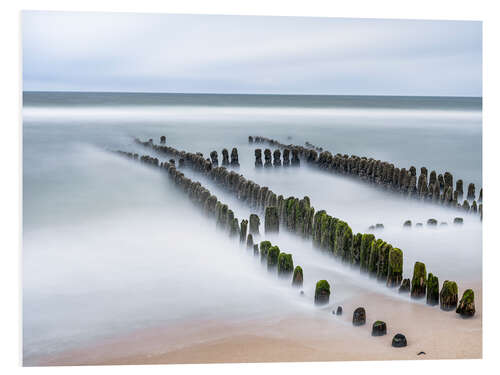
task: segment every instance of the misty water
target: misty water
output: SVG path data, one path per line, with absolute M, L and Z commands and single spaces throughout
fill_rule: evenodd
M 428 98 L 129 94 L 25 93 L 23 107 L 23 335 L 25 364 L 41 356 L 89 344 L 93 340 L 144 328 L 208 319 L 243 320 L 316 312 L 312 302 L 315 281 L 326 278 L 333 285 L 332 307 L 355 295 L 367 291 L 404 299 L 395 292 L 313 250 L 310 242 L 284 232 L 271 240 L 285 252 L 293 254 L 294 263 L 304 268 L 304 298 L 286 282 L 268 274 L 251 252 L 215 229 L 215 223 L 203 217 L 161 172 L 110 153 L 109 149 L 151 153 L 133 143 L 132 137 L 157 140 L 165 134 L 168 145 L 188 151 L 205 153 L 238 147 L 241 173 L 278 194 L 310 197 L 312 205 L 348 222 L 355 232 L 366 232 L 369 225 L 383 222 L 385 229 L 374 234 L 404 251 L 404 277 L 411 277 L 413 262 L 420 260 L 442 281 L 480 281 L 482 265 L 482 230 L 478 215 L 464 215 L 455 210 L 400 198 L 356 181 L 309 168 L 304 164 L 299 168 L 254 169 L 254 148 L 267 145 L 248 145 L 248 135 L 261 135 L 302 146 L 306 140 L 330 151 L 372 157 L 394 163 L 397 167 L 424 166 L 439 173 L 451 172 L 455 179 L 476 183 L 476 195 L 482 186 L 481 98 Z M 253 211 L 199 175 L 186 168 L 185 175 L 204 184 L 233 210 L 240 221 Z M 433 229 L 424 226 L 429 217 L 450 225 Z M 402 229 L 406 219 L 425 223 L 423 228 Z M 455 216 L 465 217 L 462 228 L 451 225 Z

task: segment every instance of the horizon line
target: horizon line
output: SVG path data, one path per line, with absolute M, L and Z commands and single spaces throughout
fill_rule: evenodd
M 164 91 L 166 92 L 156 91 L 98 91 L 64 90 L 22 90 L 22 93 L 80 93 L 113 94 L 166 94 L 189 95 L 239 95 L 243 96 L 247 95 L 260 96 L 343 96 L 366 97 L 407 97 L 438 98 L 483 98 L 483 96 L 457 95 L 408 95 L 372 94 L 298 94 L 288 93 L 284 94 L 264 93 L 236 93 L 204 92 L 172 92 Z

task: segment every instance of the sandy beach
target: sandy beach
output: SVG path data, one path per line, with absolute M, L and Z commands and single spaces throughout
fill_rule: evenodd
M 196 321 L 174 327 L 156 327 L 152 329 L 139 331 L 129 335 L 111 338 L 77 350 L 73 350 L 38 360 L 36 365 L 50 366 L 55 365 L 107 365 L 130 364 L 158 364 L 252 362 L 293 362 L 316 361 L 458 359 L 482 358 L 482 290 L 478 283 L 463 286 L 474 288 L 476 295 L 476 315 L 470 319 L 463 319 L 453 311 L 447 312 L 441 311 L 438 306 L 430 307 L 422 303 L 413 303 L 383 295 L 363 294 L 344 304 L 342 316 L 332 315 L 331 311 L 319 308 L 310 315 L 299 315 L 242 321 Z M 353 310 L 359 306 L 365 307 L 367 312 L 367 324 L 360 327 L 354 327 L 351 323 Z M 388 330 L 386 337 L 371 337 L 371 325 L 376 319 L 387 322 Z M 397 333 L 404 333 L 408 341 L 408 346 L 404 348 L 391 348 L 391 339 Z

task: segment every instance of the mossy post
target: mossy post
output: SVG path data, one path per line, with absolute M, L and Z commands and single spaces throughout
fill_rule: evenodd
M 330 287 L 329 283 L 325 280 L 321 280 L 316 283 L 315 293 L 315 297 L 314 301 L 316 305 L 324 305 L 329 303 L 330 293 Z
M 353 313 L 353 318 L 352 322 L 354 326 L 361 326 L 365 324 L 366 322 L 366 312 L 364 308 L 362 307 L 357 307 Z
M 428 274 L 427 285 L 427 296 L 426 303 L 429 305 L 434 306 L 438 304 L 439 304 L 439 282 L 438 277 L 435 276 L 431 273 Z
M 291 276 L 294 270 L 293 263 L 293 259 L 291 254 L 287 254 L 283 252 L 281 252 L 278 257 L 278 275 L 281 277 L 287 277 Z
M 279 219 L 277 207 L 273 206 L 269 206 L 271 207 L 266 207 L 265 214 L 265 233 L 278 233 L 279 231 Z
M 259 254 L 259 246 L 258 244 L 254 244 L 253 248 L 254 252 L 254 256 L 258 256 Z
M 363 234 L 361 239 L 360 260 L 360 270 L 363 272 L 367 272 L 368 270 L 369 263 L 369 259 L 371 247 L 372 242 L 375 240 L 375 236 L 372 234 Z
M 418 299 L 426 297 L 426 279 L 427 277 L 425 264 L 420 262 L 415 262 L 412 280 L 411 285 L 411 298 Z
M 387 282 L 388 273 L 389 255 L 392 248 L 392 246 L 391 245 L 384 242 L 379 248 L 379 253 L 377 267 L 377 280 Z
M 300 266 L 296 266 L 293 273 L 292 284 L 295 287 L 302 287 L 303 285 L 303 271 L 301 267 Z
M 370 276 L 372 277 L 376 277 L 378 268 L 379 256 L 380 252 L 379 250 L 384 243 L 384 241 L 380 239 L 375 240 L 371 243 L 369 259 L 368 264 L 368 271 Z
M 388 287 L 396 287 L 400 285 L 402 280 L 403 268 L 403 252 L 398 248 L 391 248 L 389 252 L 389 258 L 387 278 L 387 283 L 386 283 Z
M 360 265 L 360 256 L 361 248 L 362 234 L 360 233 L 355 234 L 352 239 L 351 260 L 351 265 L 354 267 L 359 267 Z
M 412 225 L 412 221 L 410 220 L 406 220 L 403 225 L 403 227 L 407 228 L 411 228 Z
M 440 308 L 445 311 L 453 310 L 457 307 L 458 299 L 458 287 L 456 282 L 446 280 L 443 284 L 439 297 L 440 301 Z
M 233 148 L 231 154 L 231 165 L 235 167 L 239 166 L 239 161 L 237 148 Z
M 248 221 L 246 220 L 242 220 L 240 226 L 241 224 L 240 231 L 240 242 L 243 243 L 244 243 L 246 238 L 247 238 L 247 231 Z
M 398 291 L 400 293 L 406 293 L 406 294 L 410 292 L 410 279 L 406 278 L 407 279 L 403 279 L 402 283 Z
M 471 182 L 468 186 L 467 200 L 471 200 L 471 201 L 475 199 L 475 185 L 472 183 Z
M 254 151 L 255 157 L 255 166 L 258 167 L 258 168 L 263 166 L 262 157 L 262 150 L 260 149 L 255 149 L 255 153 Z
M 267 258 L 267 266 L 268 270 L 272 270 L 276 268 L 278 264 L 278 259 L 280 254 L 280 250 L 278 246 L 271 246 L 268 251 Z
M 474 316 L 475 312 L 474 293 L 472 289 L 469 289 L 465 290 L 456 310 L 456 313 L 460 314 L 463 318 L 469 318 L 473 316 Z
M 272 245 L 270 241 L 261 241 L 260 244 L 260 249 L 261 261 L 262 263 L 267 262 L 267 257 L 269 249 L 273 246 Z
M 240 231 L 237 218 L 234 218 L 231 220 L 229 234 L 230 232 L 230 237 L 237 237 L 240 233 Z

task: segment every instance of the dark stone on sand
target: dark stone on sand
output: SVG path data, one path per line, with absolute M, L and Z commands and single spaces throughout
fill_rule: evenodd
M 372 326 L 372 331 L 371 335 L 374 336 L 382 336 L 387 334 L 387 327 L 385 322 L 378 320 L 374 322 Z
M 403 334 L 399 333 L 393 337 L 392 344 L 393 347 L 405 347 L 407 346 L 407 342 L 406 338 Z

